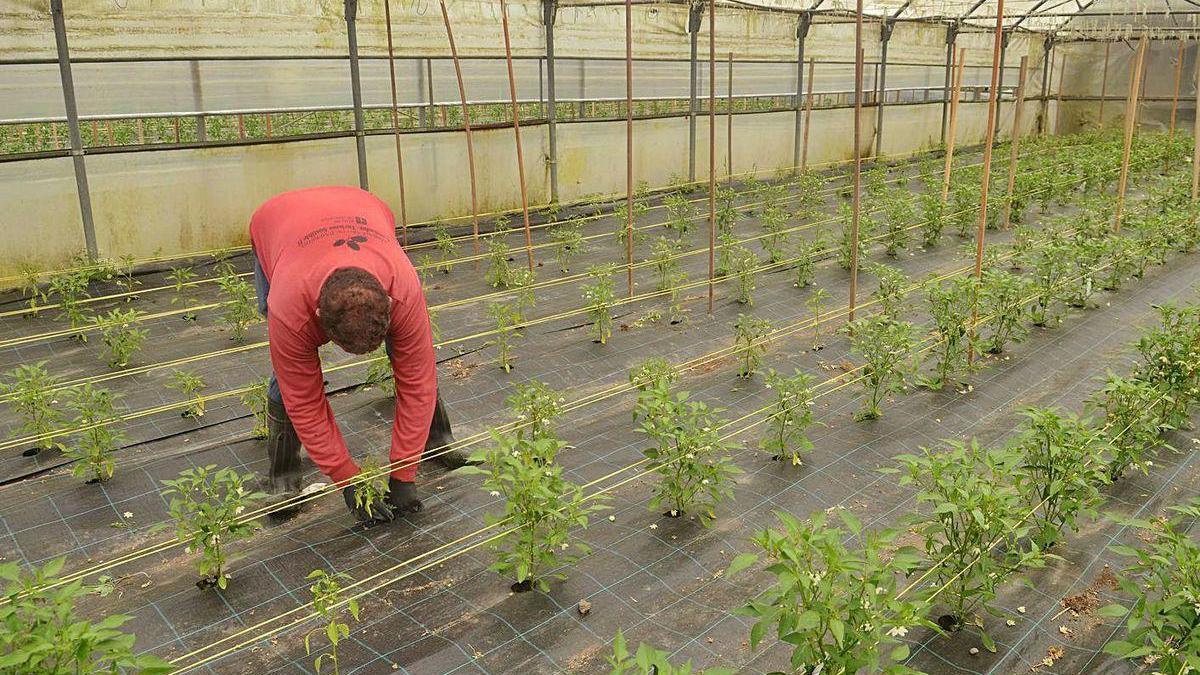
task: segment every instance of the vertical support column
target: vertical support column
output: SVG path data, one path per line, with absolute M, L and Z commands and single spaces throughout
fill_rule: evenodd
M 1014 111 L 1011 135 L 1011 145 L 1008 172 L 1006 198 L 1003 217 L 1003 228 L 1007 230 L 1010 226 L 1011 220 L 1012 203 L 1014 194 L 1016 173 L 1019 154 L 1019 147 L 1026 85 L 1028 57 L 1022 56 L 1020 64 L 1019 78 Z
M 690 45 L 689 78 L 689 119 L 688 180 L 690 184 L 696 182 L 696 127 L 698 75 L 697 49 L 698 45 L 698 32 L 701 26 L 704 6 L 703 0 L 694 0 L 689 6 L 688 28 Z
M 946 48 L 944 82 L 942 105 L 941 132 L 941 141 L 944 146 L 947 140 L 949 103 L 952 85 L 953 59 L 956 47 L 956 41 L 960 26 L 959 22 L 954 22 L 947 25 Z
M 1200 57 L 1196 61 L 1194 80 L 1196 92 L 1196 101 L 1193 146 L 1194 144 L 1192 169 L 1192 189 L 1191 196 L 1192 204 L 1195 205 L 1200 198 Z
M 1138 104 L 1138 96 L 1147 45 L 1147 39 L 1143 36 L 1139 41 L 1137 53 L 1132 69 L 1127 100 L 1124 145 L 1120 176 L 1115 213 L 1114 231 L 1119 233 L 1121 228 L 1124 210 L 1124 203 L 1127 189 L 1130 157 L 1132 143 L 1136 127 L 1136 112 Z
M 196 139 L 198 143 L 203 143 L 207 142 L 207 137 L 206 120 L 203 112 L 204 108 L 202 83 L 198 60 L 191 60 L 189 64 L 191 78 L 193 101 L 193 105 L 197 113 L 195 120 L 196 122 Z
M 70 147 L 75 176 L 86 250 L 89 258 L 95 259 L 98 255 L 98 249 L 82 142 L 79 123 L 62 0 L 51 0 L 50 4 L 54 29 L 61 84 L 68 127 Z
M 586 58 L 579 57 L 579 98 L 577 112 L 577 118 L 581 118 L 585 116 L 586 82 Z
M 881 25 L 881 57 L 879 67 L 877 109 L 875 153 L 877 157 L 882 155 L 884 113 L 886 93 L 886 81 L 888 54 L 888 48 L 895 25 L 895 19 L 885 18 Z
M 467 153 L 471 198 L 472 234 L 473 251 L 476 269 L 479 268 L 480 245 L 479 240 L 479 213 L 475 162 L 472 130 L 469 106 L 460 64 L 457 53 L 456 46 L 446 6 L 445 0 L 439 0 L 448 42 L 455 71 L 461 104 Z
M 1040 112 L 1038 126 L 1039 135 L 1043 135 L 1048 132 L 1048 107 L 1050 91 L 1050 82 L 1052 59 L 1052 53 L 1054 46 L 1054 39 L 1053 35 L 1048 35 L 1044 42 L 1043 75 L 1042 80 Z
M 518 102 L 511 50 L 511 43 L 506 0 L 500 0 L 500 3 L 508 80 L 512 109 L 514 134 L 518 167 L 519 188 L 520 192 L 528 268 L 530 272 L 534 272 L 534 259 L 532 246 L 527 191 L 527 187 L 520 130 Z
M 418 128 L 425 128 L 427 125 L 427 109 L 426 92 L 427 92 L 425 59 L 415 59 L 414 63 L 417 73 L 418 106 L 417 110 L 418 118 Z
M 949 133 L 946 142 L 945 162 L 943 180 L 942 201 L 943 205 L 948 201 L 953 159 L 956 144 L 957 126 L 957 115 L 965 64 L 965 48 L 958 51 L 950 107 L 950 116 Z
M 627 182 L 626 228 L 627 278 L 628 297 L 633 298 L 633 241 L 634 235 L 633 222 L 634 200 L 633 151 L 633 131 L 632 112 L 633 98 L 632 89 L 633 85 L 632 74 L 632 0 L 625 0 L 625 64 L 626 86 L 626 176 Z
M 812 17 L 811 13 L 807 12 L 800 15 L 796 28 L 797 44 L 796 79 L 796 93 L 794 103 L 795 119 L 793 169 L 801 165 L 802 145 L 802 115 L 804 84 L 805 53 L 806 39 L 810 29 Z
M 863 66 L 864 56 L 862 44 L 863 18 L 863 0 L 856 0 L 855 33 L 855 77 L 853 139 L 854 146 L 853 150 L 854 160 L 852 217 L 851 228 L 851 257 L 848 310 L 848 321 L 853 322 L 855 317 L 857 285 L 859 231 L 861 211 L 861 176 L 862 170 L 861 123 L 863 88 Z
M 1174 137 L 1176 127 L 1178 104 L 1182 77 L 1184 50 L 1184 41 L 1180 39 L 1178 49 L 1171 111 L 1170 115 L 1169 132 L 1170 139 Z
M 550 191 L 550 199 L 551 203 L 557 203 L 559 199 L 558 172 L 557 163 L 557 140 L 556 127 L 557 109 L 555 81 L 554 30 L 557 6 L 557 0 L 543 0 L 543 19 L 545 26 L 547 91 L 548 97 L 548 135 Z
M 727 145 L 726 149 L 727 169 L 727 180 L 732 187 L 733 171 L 733 106 L 734 102 L 733 97 L 733 53 L 731 50 L 728 54 L 727 83 L 727 95 L 726 99 L 727 111 Z
M 1001 101 L 1005 78 L 1005 73 L 1007 50 L 1012 32 L 1007 30 L 1002 33 L 1002 38 L 1000 56 L 1000 64 L 999 77 L 997 91 L 996 106 L 998 107 Z
M 807 170 L 808 161 L 809 138 L 811 127 L 811 119 L 813 99 L 813 95 L 815 67 L 815 59 L 810 59 L 808 67 L 808 81 L 806 94 L 805 111 L 805 121 L 803 137 L 803 146 L 800 166 L 802 172 Z
M 1099 108 L 1098 121 L 1099 128 L 1103 128 L 1104 124 L 1104 112 L 1107 96 L 1107 89 L 1111 42 L 1106 42 L 1105 47 L 1105 52 L 1102 76 L 1101 96 Z
M 386 30 L 391 100 L 391 117 L 396 155 L 400 220 L 402 237 L 401 242 L 403 246 L 407 246 L 407 219 L 405 185 L 398 107 L 398 87 L 396 75 L 392 26 L 390 14 L 390 0 L 384 0 Z
M 716 152 L 715 147 L 716 124 L 715 119 L 715 106 L 711 104 L 715 99 L 715 76 L 716 72 L 715 39 L 715 0 L 708 3 L 709 15 L 709 99 L 710 103 L 708 107 L 709 119 L 709 230 L 708 308 L 708 314 L 712 316 L 714 301 L 715 260 L 716 220 L 715 198 L 716 194 L 715 163 Z
M 996 23 L 994 41 L 988 115 L 983 153 L 983 164 L 981 182 L 981 204 L 977 232 L 975 270 L 974 274 L 977 285 L 981 283 L 983 255 L 984 251 L 993 150 L 999 107 L 997 103 L 999 95 L 999 80 L 1003 35 L 1004 0 L 997 0 Z M 972 338 L 977 330 L 978 318 L 978 286 L 973 294 L 971 332 Z M 968 343 L 968 366 L 974 362 L 973 338 Z
M 357 0 L 345 0 L 344 7 L 347 32 L 353 109 L 354 129 L 358 165 L 359 185 L 364 190 L 369 190 L 369 184 L 367 170 L 364 125 L 356 27 Z

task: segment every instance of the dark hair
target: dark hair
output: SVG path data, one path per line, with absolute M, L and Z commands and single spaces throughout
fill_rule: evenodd
M 333 271 L 322 285 L 318 298 L 319 322 L 325 333 L 340 347 L 353 354 L 365 354 L 377 348 L 386 336 L 390 320 L 390 304 L 389 297 L 379 281 L 370 273 L 358 267 L 342 267 Z

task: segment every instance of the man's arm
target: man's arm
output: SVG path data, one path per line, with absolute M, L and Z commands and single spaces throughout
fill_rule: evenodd
M 309 340 L 269 318 L 270 356 L 287 413 L 303 446 L 322 473 L 339 483 L 359 474 L 359 467 L 351 458 L 324 391 L 323 375 L 315 341 Z
M 394 317 L 391 335 L 391 359 L 395 388 L 395 418 L 392 435 L 391 458 L 394 463 L 403 459 L 403 466 L 392 471 L 392 476 L 403 482 L 413 482 L 417 472 L 416 462 L 425 448 L 437 396 L 436 363 L 428 314 L 422 292 L 417 292 L 410 296 L 407 305 L 394 309 L 402 315 Z

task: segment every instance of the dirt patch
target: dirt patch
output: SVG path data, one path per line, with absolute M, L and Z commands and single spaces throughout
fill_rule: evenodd
M 1061 602 L 1063 607 L 1071 612 L 1076 617 L 1089 614 L 1101 606 L 1101 592 L 1116 589 L 1118 585 L 1117 579 L 1110 568 L 1106 565 L 1088 588 L 1078 594 L 1066 597 Z
M 461 358 L 450 361 L 448 365 L 452 378 L 461 380 L 470 377 L 474 370 L 479 367 L 479 363 L 466 364 Z
M 567 670 L 570 672 L 590 672 L 594 670 L 592 664 L 600 657 L 601 645 L 591 645 L 569 658 L 567 662 Z

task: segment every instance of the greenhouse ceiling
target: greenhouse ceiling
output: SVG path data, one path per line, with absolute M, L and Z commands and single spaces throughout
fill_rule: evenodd
M 1007 29 L 1058 33 L 1064 39 L 1120 39 L 1144 35 L 1162 39 L 1193 33 L 1200 29 L 1200 0 L 1008 0 L 1004 5 L 1004 24 Z M 994 0 L 864 0 L 863 11 L 869 17 L 908 20 L 961 21 L 965 24 L 981 27 L 994 25 L 998 3 Z M 810 12 L 831 17 L 845 17 L 856 12 L 855 0 L 718 0 L 719 4 L 793 13 Z M 566 0 L 561 5 L 623 4 L 619 1 L 598 3 L 586 0 Z

